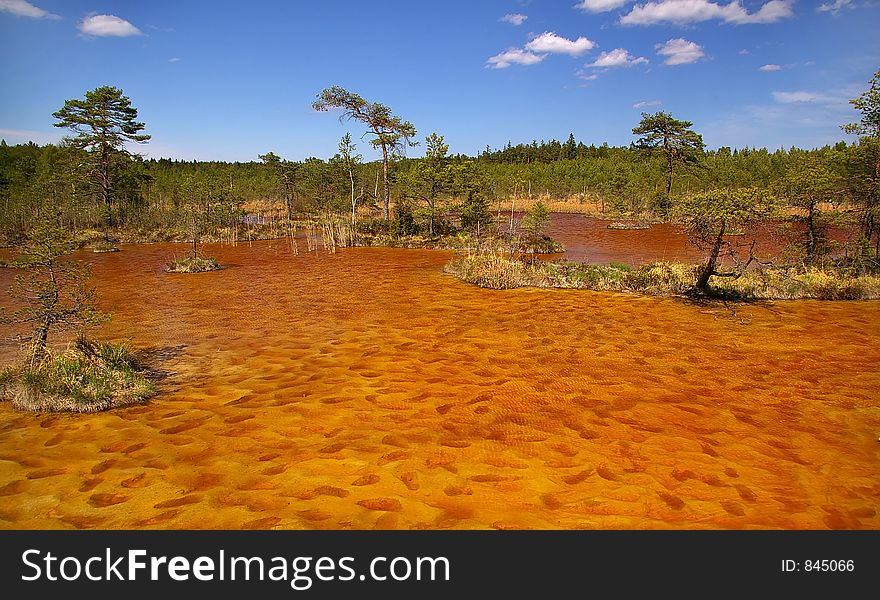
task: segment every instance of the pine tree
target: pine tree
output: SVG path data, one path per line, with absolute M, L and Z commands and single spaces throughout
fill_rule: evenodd
M 90 176 L 100 189 L 100 194 L 105 207 L 108 227 L 113 225 L 114 180 L 116 175 L 128 165 L 131 155 L 123 145 L 129 141 L 141 143 L 148 141 L 152 136 L 140 133 L 146 126 L 137 120 L 138 111 L 120 89 L 108 85 L 86 92 L 84 99 L 66 100 L 64 106 L 52 115 L 60 121 L 53 126 L 69 129 L 77 134 L 67 140 L 74 147 L 88 151 L 93 160 Z

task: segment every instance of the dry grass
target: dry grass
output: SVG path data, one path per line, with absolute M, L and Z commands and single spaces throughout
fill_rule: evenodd
M 569 213 L 582 214 L 599 217 L 604 216 L 602 212 L 602 200 L 595 194 L 590 192 L 586 194 L 578 194 L 565 197 L 556 197 L 545 194 L 534 194 L 530 197 L 526 196 L 522 197 L 497 199 L 494 203 L 493 211 L 509 212 L 512 204 L 517 212 L 528 211 L 541 201 L 551 213 Z M 610 207 L 606 207 L 607 212 L 611 213 Z
M 784 271 L 780 270 L 767 270 L 748 273 L 739 278 L 721 279 L 716 278 L 713 283 L 716 290 L 725 295 L 753 299 L 810 299 L 833 300 L 867 300 L 880 299 L 880 277 L 872 275 L 851 276 L 829 270 L 805 269 Z

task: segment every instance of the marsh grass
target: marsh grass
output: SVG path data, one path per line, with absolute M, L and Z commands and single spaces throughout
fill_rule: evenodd
M 567 288 L 640 293 L 661 296 L 695 296 L 694 290 L 700 266 L 679 263 L 657 262 L 635 267 L 619 263 L 595 265 L 563 261 L 549 262 L 512 259 L 497 254 L 483 253 L 457 256 L 445 266 L 445 271 L 465 281 L 485 288 L 508 289 L 523 287 Z M 798 299 L 857 300 L 880 299 L 880 277 L 868 275 L 854 276 L 836 270 L 802 269 L 766 269 L 747 272 L 736 278 L 712 277 L 708 296 L 736 300 L 769 299 Z
M 95 412 L 142 402 L 154 394 L 154 385 L 144 375 L 146 368 L 138 362 L 132 353 L 123 344 L 102 344 L 81 337 L 57 355 L 50 355 L 38 364 L 10 367 L 0 372 L 0 395 L 19 410 L 35 412 Z
M 169 262 L 165 267 L 165 271 L 171 273 L 199 273 L 220 270 L 221 266 L 214 257 L 201 257 L 185 256 L 187 257 L 176 258 Z

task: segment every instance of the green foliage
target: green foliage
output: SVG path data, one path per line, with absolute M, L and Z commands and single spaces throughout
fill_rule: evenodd
M 697 247 L 708 252 L 706 262 L 696 282 L 696 288 L 699 293 L 708 293 L 710 278 L 717 275 L 727 276 L 740 275 L 755 258 L 750 255 L 746 261 L 741 261 L 732 243 L 724 237 L 726 233 L 730 233 L 743 228 L 751 222 L 768 218 L 773 214 L 776 207 L 775 199 L 765 190 L 754 188 L 722 188 L 691 195 L 683 199 L 676 208 L 676 217 L 684 225 Z M 727 255 L 738 265 L 736 271 L 722 273 L 717 270 L 718 260 L 721 255 Z
M 195 261 L 198 257 L 198 246 L 202 236 L 223 226 L 234 228 L 243 216 L 241 206 L 244 202 L 242 198 L 233 192 L 229 192 L 221 182 L 201 179 L 190 178 L 182 182 L 175 199 L 180 220 L 186 224 L 192 245 L 191 258 Z
M 522 229 L 532 236 L 539 237 L 544 235 L 544 229 L 550 224 L 550 213 L 546 206 L 542 201 L 538 201 L 526 214 L 523 218 L 521 225 Z
M 451 193 L 454 183 L 454 172 L 448 155 L 448 145 L 444 143 L 444 138 L 436 133 L 426 136 L 426 153 L 424 159 L 420 160 L 415 167 L 404 174 L 401 178 L 405 183 L 405 195 L 409 198 L 422 204 L 427 222 L 427 230 L 429 235 L 439 234 L 438 228 L 439 212 L 441 208 L 441 199 Z
M 827 229 L 831 222 L 830 217 L 823 208 L 823 203 L 840 204 L 842 183 L 839 176 L 832 171 L 828 163 L 810 155 L 801 157 L 790 166 L 785 176 L 777 185 L 778 193 L 784 197 L 790 206 L 798 211 L 799 215 L 796 219 L 805 225 L 805 233 L 801 242 L 805 263 L 812 264 L 830 251 L 827 244 Z
M 125 141 L 143 142 L 149 140 L 151 136 L 139 133 L 144 129 L 144 124 L 136 121 L 138 112 L 131 104 L 130 99 L 122 94 L 120 89 L 108 85 L 86 92 L 84 100 L 75 99 L 67 100 L 62 108 L 52 115 L 61 122 L 54 125 L 70 129 L 77 135 L 70 140 L 77 147 L 89 150 L 101 150 L 105 148 L 120 148 Z
M 405 199 L 396 202 L 394 210 L 394 215 L 389 228 L 389 232 L 396 237 L 411 236 L 419 233 L 420 229 L 415 219 L 414 206 L 412 202 Z
M 467 196 L 461 206 L 460 215 L 462 229 L 470 231 L 482 230 L 494 223 L 488 202 L 484 195 L 472 189 L 467 191 Z
M 657 190 L 651 195 L 650 202 L 651 211 L 655 214 L 665 218 L 669 216 L 673 203 L 670 195 L 661 190 Z
M 880 138 L 880 70 L 878 70 L 869 82 L 869 89 L 857 98 L 850 100 L 850 104 L 863 115 L 861 119 L 858 123 L 847 124 L 842 127 L 848 133 L 870 136 Z

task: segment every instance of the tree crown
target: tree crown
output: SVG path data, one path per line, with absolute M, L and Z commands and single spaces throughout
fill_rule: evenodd
M 690 232 L 698 237 L 715 235 L 720 227 L 736 226 L 771 216 L 776 208 L 775 198 L 763 189 L 751 187 L 752 188 L 719 188 L 687 196 L 677 204 L 674 215 Z
M 414 146 L 418 143 L 411 140 L 418 133 L 411 123 L 391 114 L 390 108 L 382 104 L 369 102 L 357 94 L 349 91 L 339 86 L 333 86 L 322 91 L 312 106 L 314 110 L 322 112 L 337 108 L 343 111 L 340 119 L 357 120 L 367 125 L 369 133 L 375 137 L 370 143 L 376 147 L 386 147 L 395 152 L 401 151 L 405 146 Z
M 880 138 L 880 70 L 878 70 L 869 83 L 870 88 L 857 98 L 849 100 L 850 102 L 858 111 L 862 113 L 862 119 L 857 123 L 846 124 L 842 128 L 848 133 L 865 135 Z
M 131 101 L 120 89 L 110 86 L 103 86 L 85 93 L 85 99 L 73 99 L 65 101 L 64 106 L 52 115 L 61 122 L 53 124 L 57 127 L 68 128 L 77 134 L 70 141 L 77 147 L 88 149 L 103 148 L 120 150 L 125 141 L 144 142 L 150 139 L 151 135 L 139 133 L 145 128 L 145 124 L 137 121 L 138 110 L 131 106 Z
M 704 148 L 702 136 L 691 129 L 693 122 L 674 119 L 669 113 L 659 112 L 654 114 L 642 113 L 642 118 L 638 126 L 632 129 L 632 134 L 642 136 L 635 142 L 638 148 L 646 150 L 662 149 L 666 152 L 672 152 L 680 158 L 691 157 L 702 152 Z

